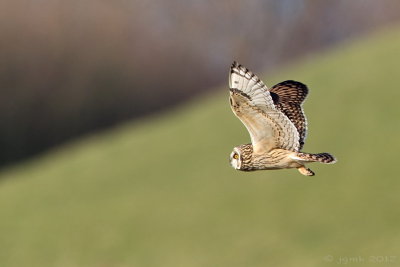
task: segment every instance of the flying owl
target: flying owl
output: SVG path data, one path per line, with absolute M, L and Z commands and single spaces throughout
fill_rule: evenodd
M 230 163 L 234 169 L 244 171 L 267 170 L 297 168 L 300 173 L 307 176 L 315 175 L 313 171 L 305 166 L 305 164 L 316 162 L 332 164 L 337 161 L 330 153 L 322 153 L 314 154 L 301 152 L 307 133 L 307 121 L 302 108 L 302 104 L 308 93 L 307 86 L 299 82 L 291 80 L 282 82 L 268 89 L 260 79 L 247 69 L 234 61 L 231 67 L 229 76 L 230 96 L 229 100 L 232 111 L 246 127 L 251 137 L 251 144 L 245 144 L 235 147 L 230 155 Z

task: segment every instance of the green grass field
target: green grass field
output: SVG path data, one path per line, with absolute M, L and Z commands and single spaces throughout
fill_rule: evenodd
M 227 87 L 216 89 L 214 94 L 193 101 L 164 115 L 145 119 L 100 134 L 87 137 L 35 159 L 3 171 L 0 175 L 0 266 L 161 266 L 165 267 L 214 266 L 333 266 L 344 265 L 347 258 L 347 266 L 400 266 L 400 176 L 397 168 L 400 145 L 400 90 L 398 85 L 400 54 L 400 31 L 391 29 L 361 40 L 347 43 L 288 67 L 286 71 L 262 78 L 269 86 L 288 78 L 305 82 L 311 90 L 304 107 L 309 120 L 309 133 L 304 152 L 331 152 L 340 160 L 334 165 L 313 164 L 309 166 L 317 173 L 315 177 L 304 177 L 295 170 L 265 171 L 250 173 L 237 172 L 229 166 L 228 157 L 233 146 L 250 141 L 247 132 L 229 109 Z

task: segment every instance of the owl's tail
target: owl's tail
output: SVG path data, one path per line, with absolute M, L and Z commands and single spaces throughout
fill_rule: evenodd
M 298 152 L 293 158 L 300 161 L 309 162 L 318 162 L 326 164 L 332 164 L 337 162 L 335 161 L 337 161 L 335 157 L 328 153 L 321 153 L 315 154 Z

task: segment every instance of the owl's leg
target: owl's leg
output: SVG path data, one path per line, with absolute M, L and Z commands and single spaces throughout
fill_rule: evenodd
M 311 169 L 307 168 L 304 166 L 297 168 L 300 173 L 306 176 L 314 176 L 315 174 Z

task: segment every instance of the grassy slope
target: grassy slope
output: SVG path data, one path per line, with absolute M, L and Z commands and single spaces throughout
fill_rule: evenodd
M 0 266 L 271 266 L 332 266 L 337 264 L 324 261 L 324 256 L 363 256 L 366 262 L 362 266 L 377 266 L 369 256 L 398 256 L 390 266 L 400 265 L 400 198 L 399 194 L 400 182 L 396 168 L 400 133 L 398 100 L 400 96 L 398 86 L 400 31 L 390 31 L 362 41 L 340 47 L 334 51 L 294 66 L 284 73 L 264 78 L 270 85 L 284 79 L 297 79 L 309 85 L 311 93 L 305 105 L 310 124 L 310 131 L 304 151 L 317 152 L 330 151 L 340 159 L 336 165 L 311 165 L 317 176 L 311 178 L 302 176 L 295 170 L 242 173 L 230 168 L 227 158 L 233 146 L 248 141 L 247 131 L 230 111 L 225 90 L 215 97 L 199 101 L 161 117 L 124 126 L 104 134 L 84 139 L 45 156 L 2 173 L 0 179 Z

